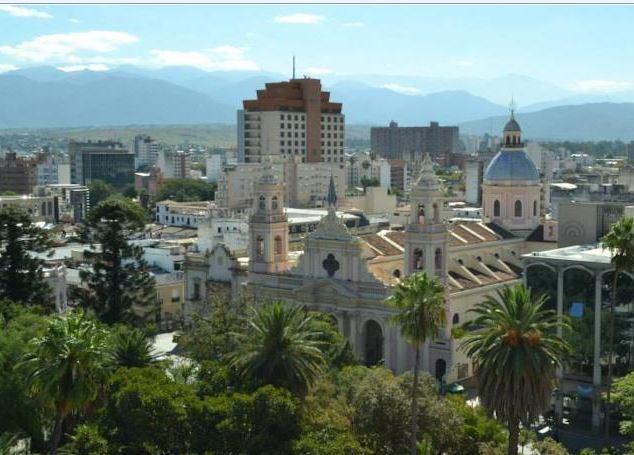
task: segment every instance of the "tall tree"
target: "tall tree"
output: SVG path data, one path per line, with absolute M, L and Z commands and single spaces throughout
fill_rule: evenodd
M 618 276 L 623 272 L 634 270 L 634 218 L 623 218 L 613 225 L 607 235 L 602 239 L 604 247 L 609 249 L 612 256 L 611 261 L 614 267 L 614 273 L 612 289 L 612 297 L 610 300 L 610 313 L 608 337 L 608 369 L 605 422 L 605 435 L 608 439 L 610 430 L 610 406 L 612 385 L 613 369 L 614 343 L 615 321 L 615 308 L 617 297 Z
M 54 427 L 50 437 L 50 453 L 55 454 L 61 440 L 64 423 L 69 415 L 83 411 L 97 398 L 98 393 L 106 378 L 107 344 L 106 332 L 93 320 L 87 318 L 82 311 L 53 317 L 43 335 L 33 340 L 30 349 L 18 367 L 27 370 L 33 392 L 51 406 L 54 411 Z
M 154 350 L 151 342 L 143 330 L 127 325 L 121 325 L 111 331 L 110 342 L 111 350 L 110 354 L 112 363 L 115 368 L 126 367 L 130 368 L 135 367 L 145 367 L 157 362 L 158 357 Z
M 411 416 L 410 450 L 412 455 L 417 454 L 418 420 L 418 386 L 420 363 L 420 349 L 428 339 L 433 338 L 444 325 L 446 320 L 445 311 L 445 293 L 444 288 L 438 280 L 423 272 L 408 276 L 396 286 L 392 295 L 387 302 L 399 311 L 392 319 L 393 323 L 399 326 L 402 334 L 405 338 L 415 349 L 415 356 L 414 375 L 411 398 Z
M 43 261 L 29 252 L 42 252 L 49 248 L 51 244 L 46 231 L 32 224 L 32 219 L 26 211 L 10 206 L 0 209 L 0 298 L 6 298 L 24 304 L 50 306 L 53 302 L 50 289 L 44 278 L 42 268 Z
M 477 366 L 475 373 L 478 380 L 478 394 L 484 407 L 493 412 L 500 421 L 506 423 L 509 431 L 508 455 L 517 455 L 520 423 L 527 426 L 535 421 L 549 405 L 554 384 L 556 368 L 561 365 L 571 350 L 567 342 L 556 334 L 557 327 L 568 328 L 567 324 L 558 320 L 556 312 L 543 309 L 545 297 L 534 298 L 526 287 L 519 285 L 502 289 L 496 296 L 490 296 L 471 310 L 476 316 L 468 326 L 474 330 L 464 336 L 461 347 Z
M 143 210 L 135 202 L 122 198 L 112 198 L 98 204 L 88 215 L 87 225 L 93 238 L 102 247 L 100 252 L 85 251 L 86 259 L 92 260 L 92 270 L 82 270 L 80 274 L 84 287 L 75 289 L 73 298 L 82 306 L 93 309 L 102 322 L 109 324 L 139 319 L 139 314 L 144 314 L 146 319 L 154 313 L 156 302 L 154 286 L 154 278 L 150 275 L 140 247 L 131 244 L 127 239 L 130 235 L 143 229 L 145 225 L 145 216 Z
M 298 306 L 291 306 L 281 302 L 272 302 L 253 310 L 248 322 L 248 329 L 244 332 L 237 334 L 239 348 L 229 355 L 230 364 L 235 367 L 242 377 L 250 379 L 257 385 L 272 385 L 285 388 L 296 394 L 304 394 L 322 371 L 325 363 L 325 357 L 322 351 L 322 333 L 313 322 L 312 318 L 304 313 L 304 309 Z

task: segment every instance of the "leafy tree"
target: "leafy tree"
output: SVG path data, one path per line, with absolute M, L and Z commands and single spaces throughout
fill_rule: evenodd
M 168 199 L 180 202 L 199 201 L 207 201 L 214 200 L 214 194 L 217 186 L 201 180 L 189 179 L 167 179 L 156 196 L 157 201 Z
M 361 179 L 361 184 L 363 188 L 372 187 L 376 187 L 380 186 L 380 182 L 378 179 L 374 178 L 368 178 L 364 175 Z M 365 163 L 363 164 L 367 163 L 369 162 L 363 162 Z
M 612 289 L 612 297 L 610 300 L 610 315 L 608 349 L 608 367 L 605 420 L 605 434 L 607 439 L 609 437 L 610 421 L 610 407 L 612 384 L 613 368 L 614 346 L 615 318 L 615 308 L 617 297 L 617 290 L 618 278 L 621 273 L 634 270 L 634 218 L 623 218 L 613 225 L 607 235 L 602 239 L 604 247 L 608 248 L 612 256 L 611 261 L 614 267 L 614 274 Z
M 101 180 L 93 180 L 89 186 L 90 202 L 93 207 L 104 201 L 117 193 L 114 187 L 108 183 Z
M 172 381 L 160 368 L 120 368 L 113 374 L 108 387 L 108 401 L 105 408 L 102 423 L 111 445 L 115 448 L 119 447 L 127 449 L 125 453 L 145 454 L 166 453 L 188 453 L 191 426 L 188 416 L 188 412 L 196 398 L 192 387 Z
M 372 368 L 357 388 L 352 401 L 353 417 L 353 428 L 362 444 L 374 454 L 381 455 L 404 454 L 410 450 L 411 424 L 412 413 L 408 412 L 409 401 L 405 392 L 391 372 L 383 368 Z
M 321 349 L 321 341 L 322 333 L 316 329 L 312 318 L 306 315 L 302 307 L 288 305 L 282 302 L 272 302 L 253 310 L 248 322 L 248 331 L 237 334 L 238 348 L 229 357 L 231 366 L 235 368 L 243 378 L 252 381 L 258 385 L 268 384 L 285 388 L 296 394 L 304 394 L 322 371 L 325 359 Z
M 148 309 L 151 315 L 155 309 L 156 301 L 153 278 L 148 271 L 141 248 L 130 244 L 127 239 L 129 235 L 144 228 L 145 222 L 143 210 L 136 204 L 129 200 L 118 198 L 104 201 L 90 211 L 87 222 L 95 239 L 101 246 L 101 252 L 84 251 L 86 258 L 93 261 L 92 269 L 82 270 L 80 274 L 84 287 L 75 289 L 73 297 L 81 306 L 94 310 L 100 320 L 108 324 L 139 319 L 138 313 L 145 313 L 144 318 L 148 319 Z
M 314 311 L 308 312 L 313 321 L 314 328 L 322 334 L 321 339 L 321 348 L 325 355 L 329 369 L 340 369 L 345 366 L 358 364 L 356 358 L 349 342 L 340 332 L 329 314 Z
M 157 362 L 157 356 L 153 352 L 153 345 L 143 330 L 126 325 L 120 325 L 111 332 L 110 341 L 112 361 L 116 367 L 145 367 Z
M 477 365 L 478 395 L 487 409 L 495 413 L 496 417 L 507 424 L 509 432 L 508 455 L 517 455 L 520 423 L 528 427 L 549 405 L 557 366 L 562 365 L 564 358 L 570 353 L 570 347 L 556 332 L 557 327 L 565 325 L 558 320 L 555 312 L 543 309 L 545 296 L 534 299 L 530 291 L 521 285 L 500 290 L 497 297 L 491 296 L 471 310 L 476 316 L 470 325 L 477 329 L 464 337 L 461 346 Z
M 614 384 L 613 397 L 623 417 L 623 419 L 620 424 L 621 433 L 634 438 L 634 371 L 625 376 L 616 380 Z
M 20 366 L 27 372 L 33 393 L 51 406 L 55 416 L 53 430 L 49 441 L 51 453 L 55 454 L 62 437 L 62 429 L 68 416 L 80 413 L 96 400 L 99 391 L 105 379 L 105 368 L 107 354 L 106 333 L 96 322 L 86 317 L 82 311 L 69 313 L 51 318 L 45 332 L 33 341 Z
M 70 438 L 70 442 L 58 450 L 59 455 L 108 455 L 111 453 L 108 442 L 101 433 L 99 428 L 94 425 L 83 424 L 76 427 L 75 432 Z
M 25 211 L 17 207 L 9 206 L 0 209 L 0 298 L 4 298 L 27 305 L 36 305 L 49 306 L 53 304 L 49 287 L 44 278 L 42 268 L 43 261 L 33 256 L 30 251 L 42 252 L 49 248 L 51 244 L 46 231 L 33 225 L 30 215 Z
M 564 445 L 548 437 L 542 440 L 537 441 L 532 444 L 532 448 L 537 454 L 542 455 L 569 455 L 569 452 Z
M 0 433 L 17 434 L 31 439 L 31 448 L 38 453 L 45 449 L 43 428 L 47 425 L 48 410 L 43 409 L 37 399 L 31 395 L 28 384 L 25 380 L 23 372 L 14 367 L 26 355 L 29 341 L 42 335 L 46 329 L 47 319 L 41 315 L 37 314 L 31 309 L 25 309 L 23 306 L 6 301 L 0 301 L 0 308 L 1 318 L 0 323 L 0 404 Z
M 488 444 L 500 446 L 504 445 L 507 439 L 507 433 L 501 424 L 487 415 L 483 408 L 479 406 L 472 406 L 466 403 L 462 397 L 457 397 L 447 396 L 445 401 L 459 416 L 461 421 L 459 425 L 453 428 L 452 433 L 456 440 L 452 452 L 464 455 L 479 455 L 479 445 L 484 444 Z
M 414 377 L 411 398 L 411 413 L 410 454 L 416 455 L 418 416 L 417 390 L 420 361 L 420 350 L 425 341 L 435 336 L 445 323 L 445 308 L 444 304 L 445 292 L 443 286 L 439 281 L 423 272 L 414 274 L 407 277 L 396 286 L 392 295 L 387 302 L 400 312 L 393 317 L 392 321 L 399 326 L 403 335 L 415 349 Z

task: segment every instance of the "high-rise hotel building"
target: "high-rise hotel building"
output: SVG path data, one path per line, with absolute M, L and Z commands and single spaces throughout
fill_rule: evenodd
M 344 117 L 341 103 L 331 102 L 329 92 L 322 91 L 320 79 L 302 78 L 286 82 L 266 83 L 264 89 L 257 91 L 257 99 L 243 101 L 243 109 L 238 111 L 238 161 L 249 163 L 261 162 L 264 156 L 274 157 L 283 161 L 289 161 L 290 157 L 297 157 L 298 162 L 307 163 L 316 163 L 321 162 L 340 163 L 344 162 Z

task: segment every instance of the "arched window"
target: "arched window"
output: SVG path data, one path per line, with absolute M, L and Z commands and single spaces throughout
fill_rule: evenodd
M 435 202 L 433 205 L 433 219 L 434 223 L 438 223 L 440 221 L 439 208 L 437 204 Z
M 516 143 L 516 138 L 514 135 L 512 138 L 512 144 L 515 145 Z
M 424 267 L 424 259 L 422 250 L 418 248 L 417 247 L 414 251 L 413 256 L 413 262 L 412 266 L 413 270 L 422 270 Z
M 275 254 L 277 255 L 282 254 L 282 239 L 279 235 L 275 237 L 274 242 L 274 246 Z
M 520 200 L 516 200 L 514 206 L 514 216 L 517 217 L 521 217 L 522 215 L 522 204 Z
M 264 239 L 260 236 L 259 235 L 256 239 L 256 254 L 258 257 L 262 257 L 264 254 Z
M 402 277 L 401 276 L 401 273 L 399 269 L 395 269 L 393 272 L 393 277 L 398 278 Z
M 260 196 L 259 199 L 259 209 L 261 210 L 265 210 L 266 208 L 265 198 L 264 196 Z
M 442 256 L 442 252 L 441 248 L 437 248 L 435 251 L 435 255 L 434 259 L 435 265 L 436 270 L 442 270 L 442 260 L 443 260 Z
M 418 223 L 420 224 L 424 224 L 425 222 L 425 216 L 424 205 L 420 204 L 418 207 Z
M 495 200 L 494 202 L 493 209 L 493 216 L 495 217 L 499 217 L 500 215 L 500 202 L 499 200 Z
M 509 145 L 510 145 L 510 136 L 507 136 L 506 139 L 506 144 Z
M 537 202 L 538 201 L 534 200 L 533 205 L 533 216 L 537 216 Z
M 272 202 L 271 206 L 273 210 L 276 210 L 278 207 L 278 200 L 277 196 L 275 196 L 272 198 Z
M 458 313 L 455 313 L 452 318 L 452 324 L 455 325 L 459 324 L 460 321 L 460 317 Z
M 44 216 L 46 215 L 46 203 L 44 202 L 42 202 L 41 207 L 41 215 Z

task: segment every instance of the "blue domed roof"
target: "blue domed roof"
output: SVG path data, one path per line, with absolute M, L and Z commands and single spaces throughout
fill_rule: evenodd
M 506 182 L 519 181 L 524 182 L 528 181 L 537 183 L 539 180 L 539 175 L 535 166 L 531 159 L 527 156 L 523 150 L 515 150 L 501 149 L 492 160 L 486 169 L 483 178 L 485 182 Z

